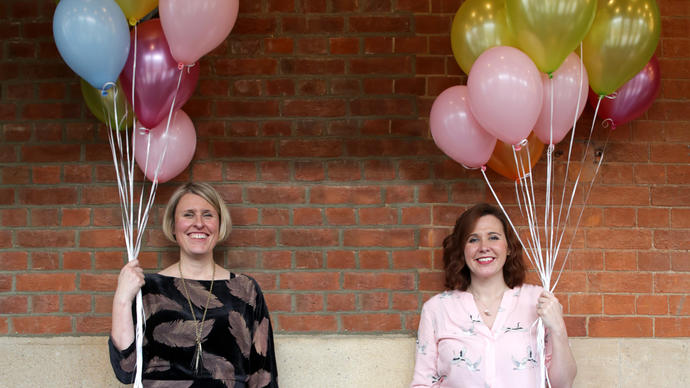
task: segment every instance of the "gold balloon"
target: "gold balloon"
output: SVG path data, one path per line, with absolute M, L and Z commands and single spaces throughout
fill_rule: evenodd
M 596 17 L 590 31 L 583 41 L 583 61 L 588 72 L 590 85 L 594 92 L 600 95 L 607 95 L 614 92 L 643 69 L 653 55 L 660 37 L 660 16 L 658 6 L 654 0 L 601 0 L 599 4 Z
M 134 114 L 125 97 L 118 81 L 116 86 L 112 87 L 107 90 L 107 94 L 103 96 L 100 90 L 92 86 L 86 81 L 81 78 L 81 87 L 82 95 L 87 106 L 97 119 L 106 124 L 110 128 L 123 130 L 132 126 L 134 121 Z
M 155 9 L 158 5 L 158 0 L 115 0 L 122 10 L 130 25 L 135 25 L 137 21 L 145 16 Z
M 530 57 L 541 71 L 549 74 L 558 69 L 565 59 L 580 43 L 587 33 L 595 17 L 597 0 L 506 0 L 506 10 L 508 25 L 517 41 L 518 47 Z
M 505 0 L 467 0 L 461 6 L 456 13 L 452 23 L 451 34 L 451 46 L 453 54 L 457 62 L 464 72 L 468 74 L 477 57 L 487 49 L 496 46 L 516 46 L 516 41 L 508 29 L 505 12 Z

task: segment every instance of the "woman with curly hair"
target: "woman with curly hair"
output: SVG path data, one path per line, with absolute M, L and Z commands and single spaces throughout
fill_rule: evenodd
M 431 298 L 423 306 L 418 334 L 415 370 L 411 387 L 538 387 L 540 379 L 536 329 L 536 320 L 541 317 L 546 329 L 545 362 L 551 387 L 571 387 L 576 374 L 576 364 L 569 345 L 561 306 L 556 297 L 539 286 L 524 284 L 526 270 L 522 257 L 522 248 L 502 210 L 487 204 L 478 204 L 464 212 L 457 220 L 453 232 L 442 241 L 446 291 Z

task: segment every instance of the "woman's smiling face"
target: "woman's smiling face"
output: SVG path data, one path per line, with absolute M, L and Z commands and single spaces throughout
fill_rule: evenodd
M 181 251 L 181 255 L 190 258 L 202 258 L 208 256 L 212 257 L 212 252 L 218 240 L 219 224 L 219 215 L 215 208 L 207 201 L 203 198 L 195 194 L 187 193 L 180 198 L 175 210 L 175 223 L 174 234 Z
M 498 276 L 503 277 L 502 269 L 506 261 L 507 256 L 508 246 L 503 225 L 499 219 L 492 215 L 484 215 L 477 220 L 474 230 L 470 234 L 465 242 L 464 251 L 464 258 L 472 279 L 482 278 L 486 280 Z

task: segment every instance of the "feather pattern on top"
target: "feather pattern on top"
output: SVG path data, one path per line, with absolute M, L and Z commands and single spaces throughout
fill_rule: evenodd
M 242 300 L 254 308 L 256 308 L 256 301 L 257 295 L 254 283 L 252 282 L 250 278 L 244 275 L 238 275 L 228 281 L 228 286 L 232 294 L 238 298 Z
M 146 371 L 146 373 L 165 371 L 170 369 L 171 365 L 169 361 L 156 356 L 151 359 L 148 364 Z
M 261 369 L 254 373 L 249 377 L 248 384 L 248 388 L 263 388 L 271 382 L 271 375 L 267 370 Z
M 146 319 L 150 318 L 154 314 L 160 311 L 164 310 L 168 310 L 179 311 L 181 307 L 179 303 L 161 294 L 147 294 L 142 297 L 143 305 L 146 306 L 145 312 L 146 314 Z
M 204 352 L 203 358 L 204 360 L 204 368 L 216 379 L 226 379 L 230 376 L 233 376 L 235 372 L 233 364 L 226 359 L 211 353 Z
M 191 387 L 194 383 L 193 381 L 185 380 L 180 381 L 178 380 L 146 380 L 146 388 L 187 388 Z
M 254 335 L 252 341 L 254 345 L 256 352 L 262 356 L 266 355 L 268 344 L 267 345 L 269 326 L 269 320 L 264 317 L 261 322 L 257 325 L 258 321 L 254 321 Z
M 185 284 L 189 294 L 189 298 L 193 304 L 199 307 L 200 309 L 204 309 L 208 298 L 208 309 L 223 307 L 223 304 L 212 292 L 209 300 L 209 290 L 205 288 L 202 284 L 197 281 L 191 280 L 185 280 Z M 184 297 L 187 297 L 184 286 L 181 278 L 175 278 L 174 281 L 175 286 Z
M 249 358 L 250 351 L 251 345 L 251 336 L 249 330 L 243 317 L 240 313 L 235 311 L 231 311 L 228 316 L 229 329 L 230 333 L 234 336 L 237 344 L 242 354 L 245 358 Z
M 191 320 L 175 320 L 175 321 L 159 323 L 153 330 L 153 335 L 162 343 L 169 346 L 176 347 L 192 347 L 196 345 L 196 340 L 195 333 L 196 323 Z M 209 334 L 214 324 L 214 319 L 206 319 L 203 328 L 201 341 L 203 342 Z

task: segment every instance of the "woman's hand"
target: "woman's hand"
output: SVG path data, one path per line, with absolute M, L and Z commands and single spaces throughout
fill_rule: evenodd
M 122 269 L 119 275 L 117 288 L 114 295 L 114 302 L 123 304 L 127 304 L 132 302 L 138 292 L 145 283 L 143 270 L 139 265 L 138 260 L 133 260 L 126 264 Z
M 564 319 L 563 320 L 562 306 L 554 295 L 544 290 L 538 299 L 537 306 L 537 313 L 542 319 L 546 328 L 549 329 L 550 333 L 558 335 L 561 334 L 565 334 L 566 330 Z

